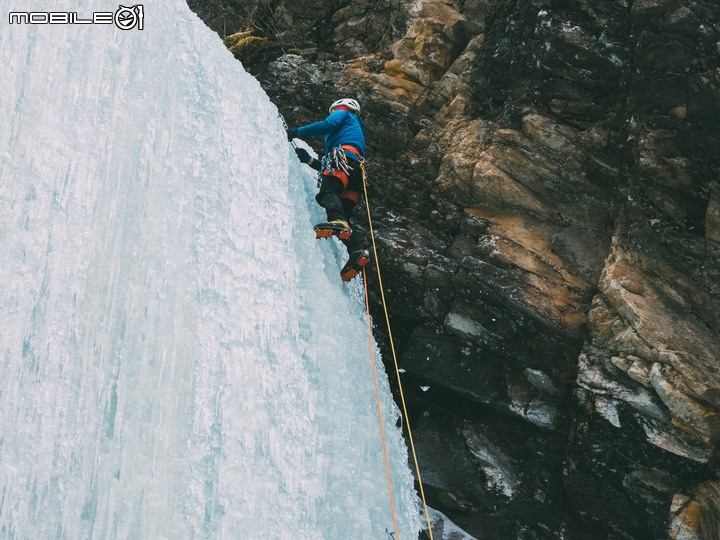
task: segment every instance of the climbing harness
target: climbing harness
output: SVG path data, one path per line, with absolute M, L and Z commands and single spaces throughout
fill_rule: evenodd
M 428 529 L 430 540 L 434 540 L 430 517 L 426 501 L 423 484 L 416 452 L 402 384 L 400 376 L 400 371 L 392 333 L 382 279 L 370 208 L 367 195 L 367 186 L 364 184 L 364 190 L 369 228 L 372 242 L 375 265 L 378 277 L 381 299 L 387 327 L 396 376 L 402 407 L 402 417 L 404 418 L 413 459 Z M 363 279 L 368 325 L 368 331 L 370 335 L 372 365 L 375 377 L 375 363 L 371 336 L 372 330 L 370 322 L 370 312 L 366 269 L 363 266 Z M 389 483 L 390 477 L 382 420 L 382 415 L 380 415 L 382 441 L 386 458 L 386 467 Z M 394 503 L 392 499 L 392 489 L 390 489 L 391 505 L 393 513 L 393 518 L 396 523 Z M 377 389 L 377 378 L 376 380 L 376 398 L 380 409 L 379 393 Z M 395 539 L 399 539 L 396 526 L 396 532 Z
M 350 172 L 355 169 L 350 164 L 347 154 L 349 152 L 353 154 L 361 169 L 364 181 L 366 176 L 365 169 L 365 159 L 356 148 L 350 145 L 342 145 L 334 148 L 321 159 L 321 175 L 326 171 L 328 175 L 333 175 L 339 171 L 349 176 Z
M 323 165 L 331 172 L 338 171 L 338 170 L 348 174 L 355 169 L 350 165 L 347 153 L 349 152 L 353 154 L 360 165 L 361 169 L 364 169 L 364 158 L 356 148 L 350 145 L 341 145 L 332 149 L 323 159 Z
M 358 191 L 348 188 L 350 174 L 358 165 L 360 168 L 363 186 L 367 186 L 367 175 L 365 165 L 365 159 L 355 147 L 350 145 L 341 145 L 334 148 L 323 157 L 321 161 L 321 167 L 317 177 L 317 186 L 319 189 L 325 176 L 333 176 L 337 178 L 342 182 L 344 190 L 339 197 L 352 200 L 357 206 L 362 206 L 363 200 L 363 192 Z M 350 161 L 358 161 L 355 167 L 350 164 Z M 348 159 L 348 153 L 352 154 L 355 157 Z

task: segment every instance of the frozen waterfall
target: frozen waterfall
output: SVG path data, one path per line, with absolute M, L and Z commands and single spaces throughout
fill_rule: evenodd
M 315 183 L 291 153 L 275 109 L 257 83 L 181 0 L 152 0 L 129 30 L 106 17 L 121 8 L 106 1 L 25 0 L 0 7 L 0 312 L 0 539 L 272 539 L 383 540 L 393 529 L 359 278 L 347 286 L 338 278 L 342 252 L 333 241 L 315 241 L 311 225 L 322 217 L 313 200 Z M 400 539 L 416 539 L 421 519 L 385 373 L 379 373 Z M 13 9 L 28 10 L 23 17 L 10 15 Z

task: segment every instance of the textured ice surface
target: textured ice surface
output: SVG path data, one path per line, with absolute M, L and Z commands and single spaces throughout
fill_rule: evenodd
M 0 16 L 0 275 L 0 539 L 105 538 L 382 539 L 392 524 L 359 280 L 348 287 L 339 280 L 340 252 L 333 241 L 316 242 L 311 224 L 321 217 L 312 200 L 314 183 L 291 154 L 275 109 L 257 83 L 189 10 L 183 0 L 157 0 L 145 5 L 144 30 L 122 31 L 114 25 L 9 25 L 9 10 L 74 12 L 115 11 L 118 5 L 99 1 L 3 2 Z M 386 376 L 379 373 L 401 538 L 417 538 L 416 500 Z

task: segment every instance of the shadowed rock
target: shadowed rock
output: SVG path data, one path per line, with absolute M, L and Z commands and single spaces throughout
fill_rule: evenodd
M 254 22 L 255 34 L 281 45 L 255 49 L 241 61 L 258 77 L 291 124 L 317 120 L 332 100 L 351 94 L 361 101 L 368 130 L 370 199 L 384 283 L 413 423 L 417 424 L 420 467 L 427 472 L 431 503 L 477 538 L 683 538 L 700 527 L 691 504 L 694 486 L 717 478 L 715 458 L 720 402 L 720 179 L 720 6 L 709 0 L 560 1 L 508 0 L 354 2 L 335 6 L 311 0 L 266 1 L 244 20 Z M 376 320 L 383 320 L 374 273 L 370 285 Z M 708 508 L 718 499 L 704 497 Z M 368 232 L 361 216 L 358 229 Z

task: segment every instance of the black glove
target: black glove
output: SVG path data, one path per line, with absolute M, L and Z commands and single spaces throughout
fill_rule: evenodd
M 305 149 L 297 147 L 296 149 L 295 147 L 295 152 L 298 158 L 301 163 L 308 164 L 311 160 L 312 158 L 309 153 Z
M 299 136 L 298 130 L 297 128 L 293 128 L 291 129 L 287 129 L 286 132 L 288 141 L 292 141 L 294 138 L 298 138 Z

